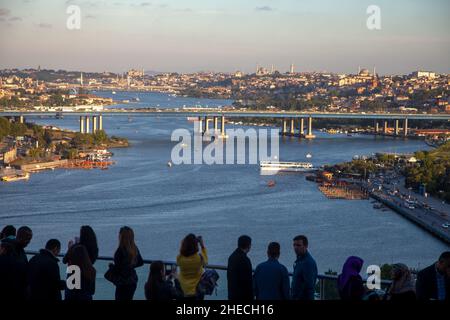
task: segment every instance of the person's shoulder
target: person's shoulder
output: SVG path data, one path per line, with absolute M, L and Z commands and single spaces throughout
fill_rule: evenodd
M 288 273 L 288 270 L 286 266 L 280 263 L 279 266 L 280 270 L 284 273 L 284 272 L 287 273 Z
M 232 259 L 234 259 L 238 257 L 239 255 L 239 253 L 237 249 L 233 251 L 229 256 L 229 260 Z
M 417 275 L 418 275 L 418 277 L 424 276 L 429 274 L 433 274 L 431 273 L 435 272 L 435 265 L 433 264 L 419 271 Z
M 317 265 L 315 260 L 312 255 L 308 252 L 307 256 L 306 257 L 305 262 L 311 265 L 317 266 L 315 265 Z
M 265 261 L 260 263 L 256 266 L 255 271 L 256 273 L 256 270 L 261 270 L 259 269 L 264 268 L 267 263 L 267 261 Z

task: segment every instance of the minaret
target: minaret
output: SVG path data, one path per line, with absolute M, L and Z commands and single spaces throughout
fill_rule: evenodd
M 271 68 L 271 74 L 275 73 L 274 72 L 274 66 L 272 63 Z
M 80 85 L 83 86 L 83 74 L 81 71 L 80 80 Z
M 290 67 L 290 73 L 293 74 L 294 74 L 294 69 L 295 67 L 293 63 L 292 63 Z

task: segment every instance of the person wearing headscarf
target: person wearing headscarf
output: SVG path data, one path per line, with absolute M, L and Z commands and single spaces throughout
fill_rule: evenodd
M 350 256 L 346 261 L 343 267 L 342 272 L 338 277 L 337 283 L 339 295 L 342 300 L 362 300 L 365 293 L 364 284 L 362 278 L 359 273 L 360 273 L 364 262 L 361 258 L 354 256 Z
M 416 300 L 415 283 L 412 277 L 411 273 L 409 269 L 406 265 L 401 263 L 396 264 L 392 265 L 391 276 L 392 282 L 390 287 L 387 292 L 386 297 L 387 300 L 398 301 L 411 301 Z

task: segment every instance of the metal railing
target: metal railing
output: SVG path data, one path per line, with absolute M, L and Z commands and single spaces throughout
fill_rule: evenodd
M 338 300 L 339 296 L 337 288 L 337 275 L 318 274 L 318 281 L 316 285 L 316 299 L 323 300 Z M 156 259 L 143 259 L 144 265 L 150 265 L 156 261 L 162 261 L 165 267 L 170 266 L 177 265 L 176 261 L 164 261 Z M 204 269 L 211 269 L 219 271 L 227 271 L 227 266 L 221 265 L 211 264 L 207 264 Z M 97 261 L 111 262 L 111 263 L 115 260 L 111 257 L 105 256 L 98 256 Z M 383 280 L 381 282 L 382 289 L 388 287 L 391 283 L 391 281 Z M 26 255 L 35 255 L 39 253 L 38 251 L 26 251 Z M 62 258 L 66 255 L 62 253 L 57 256 Z M 290 279 L 293 275 L 293 272 L 289 272 Z M 222 297 L 219 297 L 219 299 L 226 299 L 226 296 Z M 100 274 L 102 279 L 104 274 Z M 219 280 L 220 285 L 220 281 L 221 277 Z

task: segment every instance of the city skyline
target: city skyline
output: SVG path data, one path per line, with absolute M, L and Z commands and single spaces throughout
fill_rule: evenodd
M 435 0 L 432 5 L 424 1 L 397 1 L 393 4 L 386 1 L 343 1 L 338 4 L 333 1 L 247 1 L 243 3 L 235 1 L 190 1 L 186 3 L 179 1 L 68 1 L 25 0 L 13 2 L 0 1 L 0 34 L 3 44 L 0 54 L 0 68 L 35 68 L 39 65 L 43 68 L 100 72 L 104 71 L 121 72 L 133 68 L 149 71 L 186 73 L 202 71 L 254 73 L 257 64 L 270 69 L 272 65 L 282 73 L 289 71 L 290 65 L 294 63 L 296 72 L 309 72 L 356 73 L 358 66 L 370 68 L 376 67 L 379 74 L 408 74 L 416 70 L 427 70 L 443 73 L 449 72 L 450 39 L 447 33 L 449 25 L 446 15 L 450 6 L 447 1 Z M 72 4 L 81 7 L 81 30 L 70 30 L 66 28 L 67 7 Z M 381 8 L 381 30 L 369 30 L 366 26 L 367 15 L 366 10 L 373 3 Z

